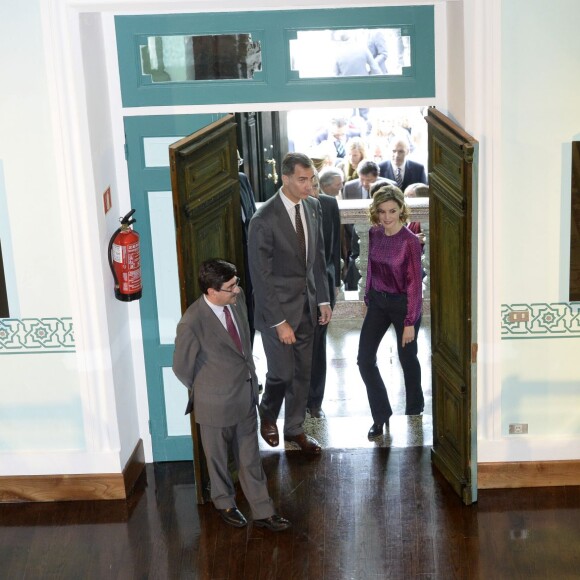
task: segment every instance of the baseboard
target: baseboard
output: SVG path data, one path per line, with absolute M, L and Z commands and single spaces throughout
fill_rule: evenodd
M 509 462 L 493 463 L 478 463 L 478 490 L 490 489 L 565 486 L 575 486 L 580 485 L 580 460 L 564 460 L 558 461 Z
M 37 476 L 8 476 L 0 477 L 0 503 L 15 502 L 46 502 L 69 501 L 104 500 L 123 500 L 129 496 L 145 467 L 143 444 L 141 438 L 137 443 L 122 473 L 102 474 L 73 474 Z

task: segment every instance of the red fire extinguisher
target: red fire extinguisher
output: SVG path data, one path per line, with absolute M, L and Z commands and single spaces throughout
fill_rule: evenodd
M 128 302 L 140 299 L 142 295 L 142 289 L 139 242 L 139 234 L 130 227 L 136 220 L 131 217 L 136 210 L 133 209 L 120 220 L 121 227 L 115 231 L 109 242 L 108 255 L 109 263 L 115 283 L 115 296 L 118 300 Z

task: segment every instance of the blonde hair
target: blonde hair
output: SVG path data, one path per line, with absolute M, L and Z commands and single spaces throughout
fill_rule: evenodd
M 398 187 L 389 184 L 381 187 L 374 193 L 371 204 L 369 207 L 369 216 L 370 222 L 374 225 L 379 225 L 380 221 L 378 211 L 380 205 L 388 201 L 394 201 L 399 207 L 401 209 L 400 220 L 403 224 L 407 221 L 410 215 L 410 211 L 405 202 L 403 193 Z

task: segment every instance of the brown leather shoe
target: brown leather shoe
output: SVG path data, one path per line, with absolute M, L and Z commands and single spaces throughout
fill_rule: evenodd
M 317 441 L 312 437 L 303 433 L 294 436 L 286 435 L 284 437 L 285 441 L 292 442 L 298 444 L 303 452 L 307 454 L 321 454 L 321 447 Z
M 277 423 L 263 419 L 262 418 L 260 428 L 260 433 L 262 437 L 266 442 L 266 443 L 272 447 L 275 447 L 279 445 L 279 436 L 278 429 L 276 424 Z

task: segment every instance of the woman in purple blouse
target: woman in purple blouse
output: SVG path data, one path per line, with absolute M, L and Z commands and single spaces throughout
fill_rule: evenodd
M 368 434 L 369 438 L 381 435 L 386 424 L 387 429 L 392 411 L 385 386 L 377 365 L 377 353 L 381 340 L 392 323 L 396 331 L 398 354 L 404 375 L 406 395 L 406 415 L 419 415 L 424 409 L 424 399 L 421 384 L 421 369 L 417 354 L 417 336 L 421 322 L 422 294 L 421 244 L 417 236 L 404 226 L 409 214 L 402 191 L 394 185 L 384 185 L 375 193 L 369 209 L 372 226 L 369 232 L 369 251 L 365 298 L 367 310 L 361 331 L 357 361 L 362 378 L 366 386 L 373 422 Z

